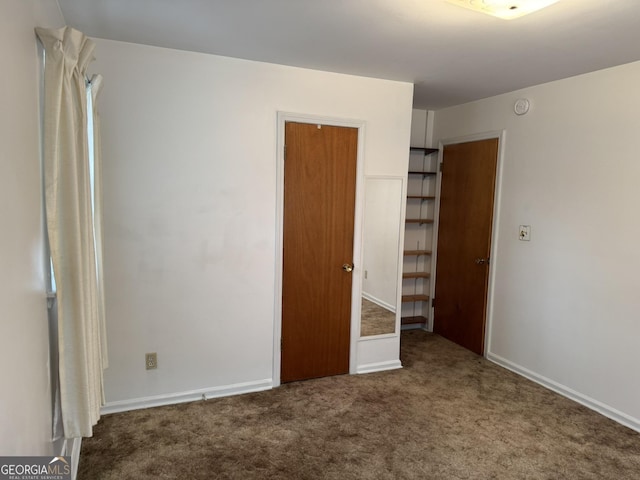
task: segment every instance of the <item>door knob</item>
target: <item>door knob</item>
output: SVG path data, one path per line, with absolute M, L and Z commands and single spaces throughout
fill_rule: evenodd
M 353 271 L 354 265 L 352 264 L 343 264 L 342 268 L 345 272 L 350 273 Z
M 475 261 L 476 264 L 481 265 L 487 264 L 489 263 L 489 259 L 480 258 L 476 258 Z

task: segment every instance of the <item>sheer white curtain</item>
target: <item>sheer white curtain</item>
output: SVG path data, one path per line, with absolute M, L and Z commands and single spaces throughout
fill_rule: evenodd
M 100 372 L 100 378 L 102 383 L 102 370 L 108 367 L 107 342 L 105 311 L 105 301 L 103 267 L 103 233 L 102 187 L 101 128 L 97 105 L 97 100 L 102 88 L 103 76 L 94 74 L 88 85 L 88 91 L 92 102 L 90 113 L 92 120 L 92 126 L 89 136 L 93 143 L 89 150 L 92 157 L 90 162 L 93 167 L 93 175 L 92 184 L 94 188 L 93 198 L 94 230 L 94 238 L 96 257 L 96 271 L 98 311 L 98 315 L 102 368 Z M 102 397 L 102 405 L 105 397 Z
M 95 158 L 98 166 L 94 170 L 97 189 L 93 190 L 89 151 L 90 142 L 88 128 L 96 117 L 87 110 L 93 95 L 87 95 L 86 68 L 93 57 L 94 43 L 79 31 L 65 27 L 60 29 L 35 29 L 45 49 L 44 154 L 44 175 L 47 228 L 57 290 L 60 393 L 65 438 L 71 438 L 91 436 L 93 427 L 100 417 L 100 407 L 103 403 L 103 370 L 106 366 L 106 354 L 104 332 L 104 304 L 102 290 L 101 269 L 100 239 L 94 236 L 94 209 L 101 213 L 99 154 Z M 96 146 L 99 146 L 98 124 L 96 120 L 93 130 Z M 100 226 L 99 214 L 96 219 Z

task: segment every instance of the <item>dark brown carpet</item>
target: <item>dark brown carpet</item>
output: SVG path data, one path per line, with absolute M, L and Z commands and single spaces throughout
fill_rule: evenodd
M 640 479 L 640 435 L 604 417 L 493 364 L 437 336 L 420 331 L 402 332 L 402 370 L 363 375 L 333 377 L 285 385 L 272 391 L 104 416 L 96 428 L 94 437 L 83 441 L 79 473 L 80 480 L 119 479 L 518 479 Z

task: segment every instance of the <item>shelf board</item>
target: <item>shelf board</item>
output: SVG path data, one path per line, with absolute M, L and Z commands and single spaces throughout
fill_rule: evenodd
M 401 324 L 403 325 L 418 324 L 426 324 L 427 322 L 427 318 L 423 316 L 412 316 L 408 317 L 402 317 L 401 320 Z
M 417 147 L 410 147 L 410 152 L 420 152 L 426 155 L 429 155 L 438 152 L 437 148 Z
M 431 219 L 406 219 L 405 222 L 408 223 L 427 224 L 433 224 L 435 220 Z
M 426 302 L 429 300 L 429 296 L 425 294 L 416 294 L 412 295 L 403 295 L 402 298 L 402 302 L 404 303 L 417 302 Z
M 418 174 L 427 176 L 430 175 L 437 175 L 437 172 L 429 171 L 408 171 L 408 174 Z
M 407 195 L 407 198 L 410 199 L 414 199 L 431 200 L 435 200 L 436 198 L 435 196 L 431 196 L 413 195 Z
M 414 256 L 431 255 L 433 251 L 429 250 L 404 250 L 404 255 L 407 256 Z
M 430 278 L 430 273 L 428 272 L 404 272 L 402 275 L 403 278 Z

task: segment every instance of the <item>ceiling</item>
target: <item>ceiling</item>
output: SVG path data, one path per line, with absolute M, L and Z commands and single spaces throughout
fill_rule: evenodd
M 640 0 L 565 0 L 525 17 L 507 21 L 470 11 L 440 0 L 73 0 L 57 0 L 67 23 L 92 37 L 124 41 L 357 75 L 411 82 L 415 84 L 414 108 L 437 109 L 640 59 Z

